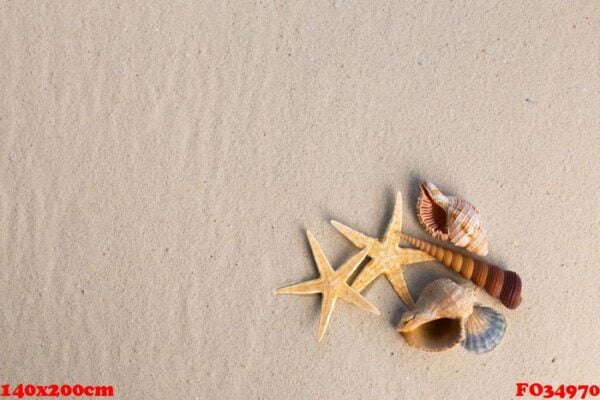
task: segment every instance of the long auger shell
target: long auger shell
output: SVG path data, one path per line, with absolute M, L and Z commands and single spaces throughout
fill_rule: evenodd
M 441 247 L 405 234 L 401 234 L 403 240 L 420 250 L 431 255 L 444 265 L 458 273 L 466 279 L 470 280 L 477 286 L 482 288 L 493 297 L 499 299 L 508 309 L 514 309 L 519 306 L 522 300 L 521 295 L 522 283 L 518 274 L 512 271 L 500 269 L 497 266 L 480 261 L 451 250 Z

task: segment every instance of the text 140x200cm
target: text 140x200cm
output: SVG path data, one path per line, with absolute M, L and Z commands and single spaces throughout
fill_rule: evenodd
M 85 385 L 78 384 L 72 385 L 68 384 L 56 385 L 58 384 L 45 385 L 19 384 L 13 387 L 9 384 L 0 385 L 0 397 L 14 397 L 18 398 L 33 397 L 57 397 L 61 396 L 86 397 L 114 397 L 114 387 L 107 385 L 103 386 Z

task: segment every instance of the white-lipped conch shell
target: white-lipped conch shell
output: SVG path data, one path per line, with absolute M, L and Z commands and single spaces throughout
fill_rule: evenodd
M 444 195 L 437 187 L 430 182 L 425 182 L 420 185 L 420 194 L 417 204 L 418 219 L 426 231 L 435 238 L 445 241 L 449 240 L 458 247 L 463 247 L 469 252 L 483 256 L 488 255 L 488 244 L 485 231 L 481 226 L 480 212 L 472 204 L 458 197 Z
M 437 279 L 426 286 L 415 304 L 414 309 L 404 313 L 396 330 L 401 334 L 409 345 L 427 351 L 441 351 L 449 349 L 462 342 L 466 337 L 466 325 L 468 317 L 472 314 L 475 300 L 475 288 L 458 285 L 450 279 Z

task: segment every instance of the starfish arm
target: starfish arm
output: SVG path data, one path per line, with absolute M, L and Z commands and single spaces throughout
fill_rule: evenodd
M 373 243 L 376 239 L 371 238 L 347 226 L 336 221 L 332 220 L 331 223 L 334 227 L 348 239 L 356 246 L 360 248 L 370 248 Z
M 413 299 L 410 293 L 403 275 L 400 267 L 391 270 L 386 273 L 386 277 L 398 295 L 401 299 L 409 308 L 413 308 L 415 304 Z
M 367 247 L 360 252 L 356 254 L 343 264 L 336 272 L 336 273 L 346 281 L 348 278 L 356 269 L 365 258 L 369 250 Z
M 376 315 L 380 315 L 379 310 L 371 303 L 366 299 L 357 291 L 346 285 L 344 292 L 340 297 L 349 302 L 367 311 Z
M 325 256 L 323 251 L 318 243 L 315 238 L 310 231 L 307 231 L 307 234 L 312 252 L 318 269 L 322 277 L 330 276 L 334 272 L 330 264 Z
M 370 260 L 357 277 L 352 284 L 351 287 L 359 292 L 361 292 L 375 280 L 381 273 L 378 263 L 374 260 Z
M 318 330 L 318 341 L 320 342 L 323 338 L 329 324 L 337 298 L 333 295 L 328 292 L 323 294 L 323 298 L 321 308 L 321 313 Z
M 392 217 L 389 223 L 384 236 L 384 241 L 391 240 L 400 241 L 400 237 L 399 235 L 401 231 L 403 215 L 402 208 L 403 203 L 402 198 L 401 192 L 397 192 L 396 196 L 396 200 L 394 208 Z
M 406 265 L 416 263 L 436 260 L 434 257 L 420 250 L 404 248 L 401 248 L 399 256 L 401 264 Z
M 321 278 L 312 280 L 289 286 L 277 289 L 275 293 L 279 295 L 284 294 L 309 295 L 307 294 L 321 293 L 323 284 Z

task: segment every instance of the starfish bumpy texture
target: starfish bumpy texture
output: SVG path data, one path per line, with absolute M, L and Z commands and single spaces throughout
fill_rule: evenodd
M 383 273 L 403 302 L 411 309 L 415 304 L 407 286 L 402 269 L 409 264 L 434 260 L 434 258 L 423 251 L 398 247 L 401 240 L 402 210 L 402 196 L 398 191 L 392 218 L 389 223 L 383 239 L 379 240 L 365 235 L 336 221 L 331 221 L 334 227 L 339 230 L 342 234 L 358 247 L 368 250 L 368 254 L 371 259 L 353 282 L 351 287 L 359 292 L 363 290 Z
M 321 341 L 329 323 L 335 305 L 338 298 L 341 298 L 365 310 L 378 315 L 380 314 L 376 307 L 360 295 L 359 291 L 350 287 L 347 282 L 348 279 L 364 259 L 369 249 L 365 249 L 352 257 L 339 268 L 334 271 L 313 235 L 307 231 L 309 241 L 317 267 L 320 273 L 320 277 L 316 279 L 304 282 L 276 290 L 276 294 L 293 294 L 304 295 L 318 293 L 322 293 L 322 299 L 321 314 L 318 331 L 318 340 Z

